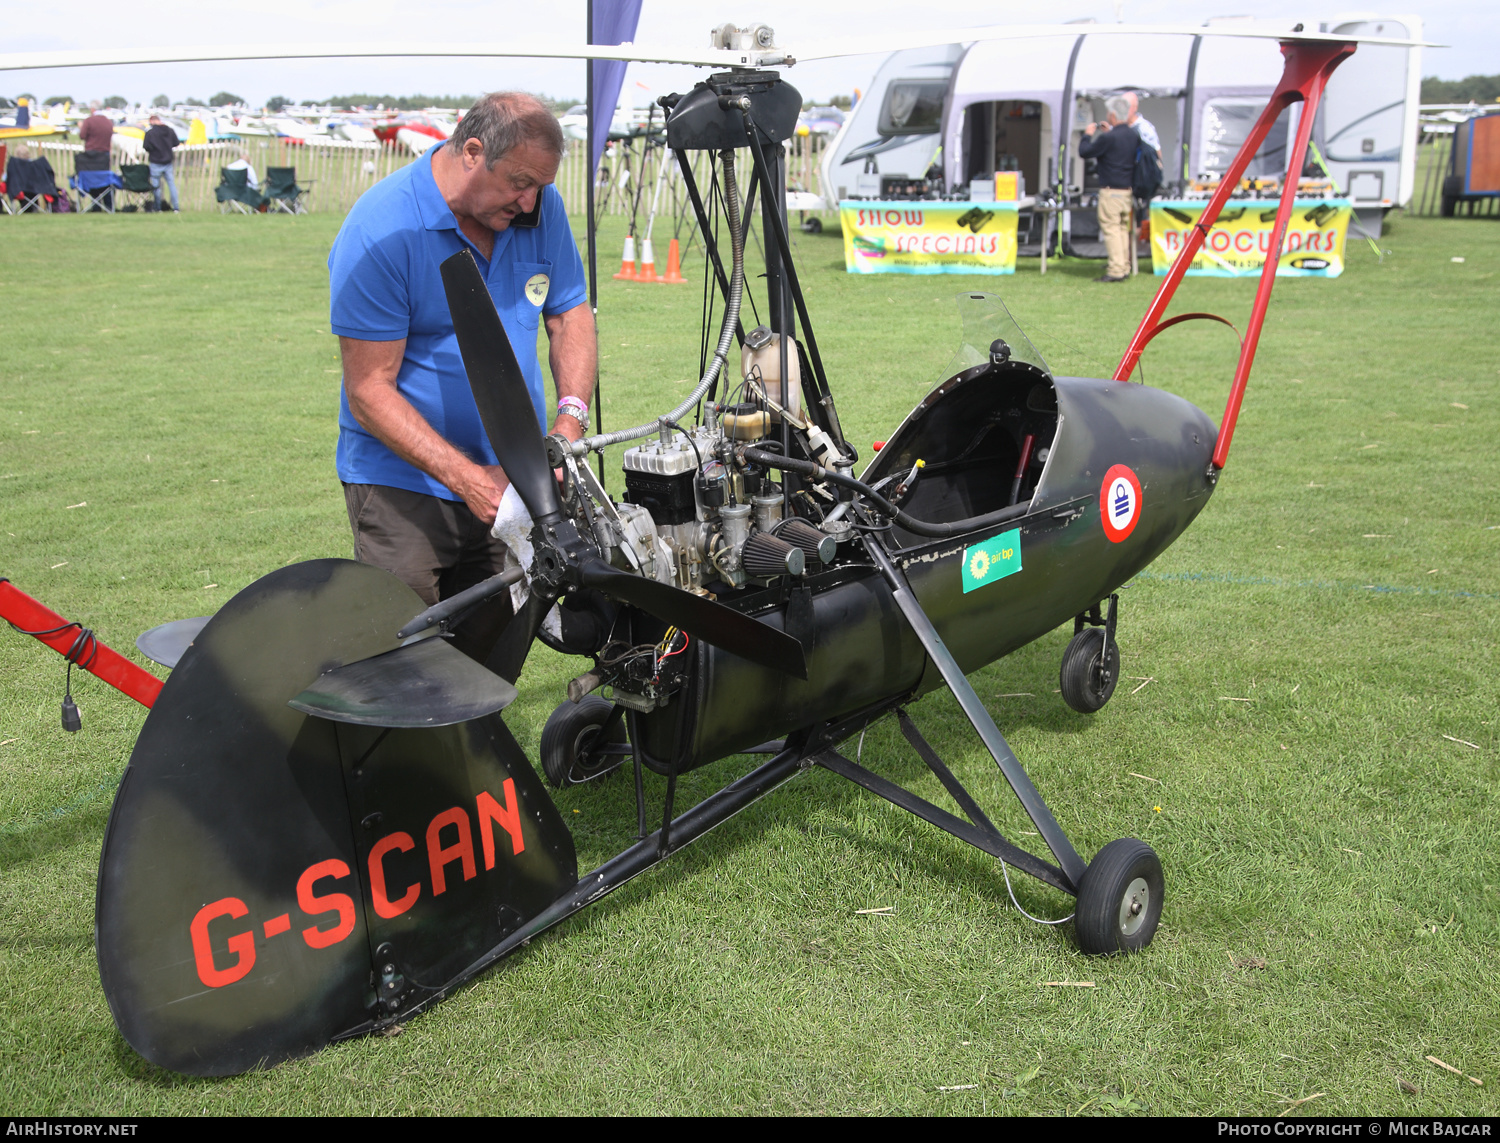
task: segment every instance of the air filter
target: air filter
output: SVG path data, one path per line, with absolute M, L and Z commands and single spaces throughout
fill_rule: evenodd
M 758 578 L 767 579 L 783 575 L 801 575 L 805 567 L 805 559 L 802 550 L 775 536 L 762 532 L 757 532 L 746 541 L 742 549 L 741 564 L 745 572 Z
M 832 562 L 837 551 L 837 542 L 833 537 L 821 531 L 802 519 L 792 518 L 784 521 L 775 531 L 776 536 L 802 551 L 808 561 L 817 560 L 825 564 Z

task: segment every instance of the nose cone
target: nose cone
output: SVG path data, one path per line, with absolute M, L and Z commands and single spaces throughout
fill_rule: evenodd
M 1079 506 L 1105 540 L 1103 560 L 1116 567 L 1117 583 L 1148 564 L 1180 535 L 1207 503 L 1215 485 L 1207 474 L 1217 430 L 1206 413 L 1179 397 L 1144 385 L 1086 378 L 1056 378 L 1061 423 L 1034 504 L 1038 505 L 1072 503 Z

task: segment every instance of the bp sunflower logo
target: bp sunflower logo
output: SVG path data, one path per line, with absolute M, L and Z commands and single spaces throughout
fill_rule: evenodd
M 962 570 L 962 580 L 964 594 L 1022 570 L 1020 530 L 1012 529 L 965 549 Z

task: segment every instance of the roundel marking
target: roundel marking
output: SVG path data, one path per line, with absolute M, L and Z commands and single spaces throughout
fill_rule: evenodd
M 1100 498 L 1101 520 L 1106 537 L 1113 543 L 1122 542 L 1132 533 L 1140 517 L 1143 499 L 1141 485 L 1135 473 L 1126 465 L 1114 465 L 1107 472 L 1101 485 Z

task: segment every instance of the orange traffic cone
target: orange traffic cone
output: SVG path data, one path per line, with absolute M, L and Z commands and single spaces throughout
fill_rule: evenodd
M 636 261 L 635 240 L 633 234 L 628 234 L 625 239 L 621 270 L 612 277 L 616 279 L 633 281 L 638 280 L 636 269 Z
M 674 238 L 670 241 L 666 273 L 659 281 L 669 284 L 686 284 L 687 280 L 681 273 L 679 244 L 678 239 Z
M 656 283 L 660 281 L 656 273 L 653 247 L 650 238 L 643 239 L 639 271 L 635 280 L 642 282 Z

